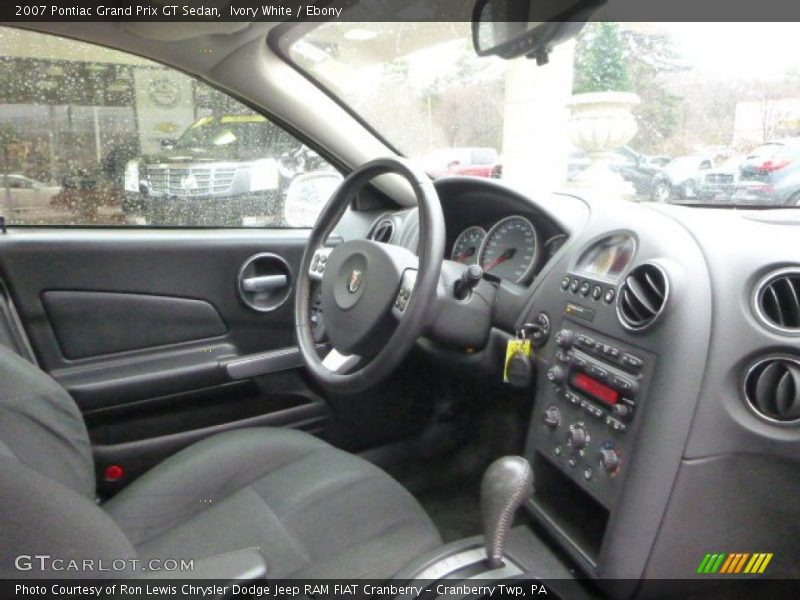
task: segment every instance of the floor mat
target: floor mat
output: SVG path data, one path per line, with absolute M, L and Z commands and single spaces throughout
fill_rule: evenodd
M 482 533 L 479 502 L 479 481 L 457 486 L 452 486 L 430 489 L 417 494 L 417 498 L 439 530 L 445 543 Z

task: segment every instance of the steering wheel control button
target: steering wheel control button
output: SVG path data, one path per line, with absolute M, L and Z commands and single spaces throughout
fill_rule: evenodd
M 332 252 L 333 248 L 319 248 L 315 253 L 309 267 L 309 277 L 313 280 L 318 281 L 322 279 L 329 254 Z
M 417 271 L 412 269 L 407 269 L 403 274 L 401 280 L 400 288 L 395 299 L 393 313 L 394 311 L 395 316 L 402 316 L 406 309 L 411 298 L 416 281 Z
M 614 299 L 616 294 L 614 290 L 612 289 L 608 289 L 603 297 L 603 301 L 607 304 L 611 304 L 612 303 Z

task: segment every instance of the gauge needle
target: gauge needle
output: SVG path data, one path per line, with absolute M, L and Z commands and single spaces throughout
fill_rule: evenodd
M 485 271 L 488 271 L 492 269 L 513 257 L 516 252 L 516 248 L 508 248 L 505 252 L 488 263 L 482 266 Z
M 463 262 L 467 259 L 474 255 L 475 253 L 476 248 L 474 247 L 470 247 L 457 257 L 456 260 L 459 262 Z

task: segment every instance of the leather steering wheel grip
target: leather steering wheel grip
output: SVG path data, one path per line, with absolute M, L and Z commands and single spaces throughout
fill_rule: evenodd
M 298 347 L 308 370 L 322 386 L 336 391 L 353 393 L 365 390 L 386 378 L 397 368 L 423 331 L 434 303 L 445 249 L 445 222 L 438 196 L 431 180 L 423 171 L 405 159 L 389 157 L 372 160 L 358 167 L 342 182 L 322 210 L 311 232 L 301 263 L 295 289 L 295 320 Z M 419 264 L 414 291 L 402 317 L 388 341 L 375 356 L 355 371 L 348 373 L 337 373 L 326 368 L 317 353 L 310 322 L 310 301 L 312 285 L 308 273 L 315 251 L 323 245 L 347 209 L 356 193 L 373 179 L 383 174 L 395 174 L 403 177 L 411 185 L 417 200 L 419 215 Z

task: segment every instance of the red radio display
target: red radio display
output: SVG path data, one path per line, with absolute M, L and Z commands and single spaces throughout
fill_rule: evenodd
M 609 405 L 613 405 L 617 404 L 620 394 L 612 388 L 602 383 L 583 373 L 577 372 L 571 379 L 571 385 L 576 388 L 589 395 L 593 398 Z

